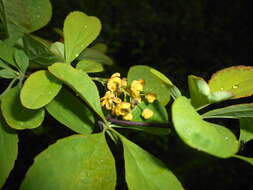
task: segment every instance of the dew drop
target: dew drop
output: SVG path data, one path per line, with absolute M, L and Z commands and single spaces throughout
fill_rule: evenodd
M 234 89 L 236 89 L 240 86 L 236 84 L 231 87 Z
M 85 25 L 84 28 L 87 28 L 87 25 Z
M 79 54 L 75 54 L 75 57 L 78 57 Z
M 225 89 L 222 87 L 219 89 L 222 91 Z
M 225 136 L 225 140 L 228 140 L 230 138 L 226 137 Z

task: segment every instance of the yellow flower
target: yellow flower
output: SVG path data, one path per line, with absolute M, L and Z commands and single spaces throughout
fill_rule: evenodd
M 153 115 L 153 111 L 149 109 L 148 110 L 147 108 L 143 110 L 141 115 L 144 119 L 148 119 L 152 117 Z
M 123 77 L 121 82 L 122 82 L 121 86 L 122 84 L 122 87 L 126 87 L 127 85 L 127 80 L 124 76 L 124 79 Z
M 123 120 L 129 120 L 129 121 L 133 119 L 133 117 L 131 113 L 129 113 L 121 118 L 125 119 Z
M 145 99 L 150 103 L 153 103 L 156 99 L 156 94 L 154 93 L 149 93 L 145 95 Z
M 114 110 L 116 115 L 119 116 L 125 116 L 129 113 L 131 112 L 131 104 L 127 102 L 121 102 L 117 104 L 115 110 Z
M 120 73 L 116 72 L 117 73 L 112 74 L 110 78 L 119 77 L 120 77 Z
M 117 97 L 115 97 L 115 94 L 113 92 L 109 91 L 107 91 L 104 96 L 105 97 L 103 97 L 99 100 L 101 100 L 101 106 L 105 107 L 108 110 L 114 109 L 112 108 L 115 107 L 115 102 L 116 104 L 121 102 L 121 99 Z
M 107 87 L 110 91 L 114 92 L 118 90 L 121 86 L 122 84 L 120 83 L 122 83 L 120 78 L 118 77 L 112 77 L 114 78 L 110 78 L 107 83 Z
M 131 84 L 131 88 L 130 86 L 131 91 L 136 92 L 136 91 L 140 92 L 143 91 L 144 85 L 144 79 L 141 79 L 137 80 L 133 80 Z

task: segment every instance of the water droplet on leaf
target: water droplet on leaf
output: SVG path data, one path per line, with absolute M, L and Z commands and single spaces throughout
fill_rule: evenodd
M 236 84 L 231 87 L 234 89 L 236 89 L 240 86 Z

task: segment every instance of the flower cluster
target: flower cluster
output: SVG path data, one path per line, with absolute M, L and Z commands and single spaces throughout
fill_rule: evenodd
M 120 73 L 114 73 L 108 80 L 106 86 L 108 90 L 107 90 L 105 94 L 100 100 L 101 100 L 101 105 L 106 108 L 104 109 L 110 110 L 112 115 L 119 117 L 120 117 L 125 120 L 132 120 L 133 117 L 131 112 L 133 108 L 139 104 L 144 99 L 150 103 L 153 103 L 156 99 L 156 94 L 154 93 L 150 93 L 144 94 L 143 91 L 145 83 L 144 79 L 134 80 L 129 85 L 126 78 L 121 78 Z M 152 110 L 148 109 L 144 109 L 141 115 L 144 119 L 148 119 L 152 117 L 154 115 L 153 114 Z

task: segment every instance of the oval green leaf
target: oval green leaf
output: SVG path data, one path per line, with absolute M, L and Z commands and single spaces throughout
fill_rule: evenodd
M 18 151 L 18 138 L 16 133 L 8 128 L 1 113 L 0 114 L 0 159 L 0 188 L 3 186 L 10 172 L 14 166 L 15 161 L 17 157 Z
M 23 50 L 16 50 L 14 54 L 14 56 L 16 63 L 17 66 L 22 73 L 25 73 L 29 65 L 29 59 Z
M 101 108 L 98 90 L 95 84 L 87 74 L 74 68 L 70 65 L 69 65 L 62 63 L 56 63 L 49 67 L 48 66 L 49 71 L 56 77 L 62 81 L 76 92 L 104 121 L 106 119 L 105 118 Z
M 76 66 L 76 68 L 85 72 L 89 73 L 93 73 L 100 72 L 104 71 L 103 65 L 95 61 L 91 60 L 82 60 L 78 62 Z
M 233 119 L 248 118 L 253 118 L 253 103 L 249 103 L 251 104 L 241 104 L 229 106 L 222 108 L 217 109 L 209 111 L 201 115 L 203 119 L 204 118 L 229 118 Z
M 60 90 L 62 85 L 60 81 L 52 75 L 52 74 L 45 70 L 40 70 L 30 75 L 26 81 L 25 82 L 20 95 L 22 105 L 27 108 L 32 109 L 38 109 L 44 106 L 50 102 L 58 93 Z
M 31 110 L 26 108 L 22 106 L 19 96 L 20 92 L 20 88 L 19 87 L 15 87 L 11 89 L 3 96 L 1 106 L 2 113 L 8 125 L 13 128 L 16 129 L 22 130 L 23 129 L 30 129 L 35 128 L 41 125 L 42 121 L 43 123 L 45 112 L 44 114 L 44 109 L 35 110 Z
M 9 68 L 5 68 L 7 69 L 1 69 L 0 72 L 0 77 L 2 78 L 11 79 L 17 77 L 17 75 L 15 71 Z
M 253 67 L 251 66 L 233 66 L 221 70 L 215 73 L 211 78 L 209 82 L 209 85 L 212 92 L 221 91 L 227 91 L 231 92 L 234 96 L 232 97 L 235 99 L 250 96 L 253 94 Z
M 78 133 L 84 134 L 91 133 L 93 130 L 95 121 L 92 113 L 77 97 L 73 95 L 67 90 L 63 88 L 62 89 L 56 97 L 47 105 L 46 106 L 47 111 L 57 120 L 69 128 Z
M 29 170 L 21 187 L 21 190 L 72 190 L 96 190 L 100 189 L 107 190 L 111 190 L 115 189 L 116 183 L 116 172 L 114 159 L 107 144 L 103 133 L 84 136 L 85 135 L 75 135 L 58 141 L 36 157 L 34 163 Z
M 145 80 L 144 91 L 146 93 L 151 92 L 156 93 L 157 97 L 157 98 L 162 105 L 166 105 L 169 102 L 170 98 L 170 90 L 158 77 L 151 72 L 151 70 L 152 68 L 147 66 L 141 65 L 137 65 L 139 66 L 135 66 L 131 67 L 128 73 L 127 79 L 129 82 L 130 83 L 134 80 L 143 79 Z
M 124 151 L 125 169 L 126 181 L 128 185 L 129 190 L 137 190 L 141 189 L 150 190 L 169 190 L 167 189 L 176 190 L 182 190 L 184 189 L 179 181 L 173 173 L 158 159 L 144 150 L 140 147 L 135 144 L 122 136 L 120 136 L 123 146 Z
M 217 157 L 226 158 L 233 156 L 238 150 L 239 144 L 234 134 L 228 129 L 222 126 L 208 122 L 204 121 L 201 117 L 195 110 L 188 99 L 182 96 L 176 99 L 172 106 L 172 120 L 176 131 L 179 136 L 185 143 L 191 147 L 196 149 L 207 153 Z
M 99 19 L 95 17 L 91 16 L 87 16 L 87 15 L 83 13 L 78 11 L 74 11 L 69 14 L 66 18 L 64 22 L 64 26 L 63 30 L 64 36 L 65 52 L 65 56 L 67 63 L 71 63 L 74 59 L 78 57 L 78 56 L 90 43 L 94 41 L 99 34 L 101 29 L 101 24 Z
M 245 143 L 253 139 L 253 118 L 242 118 L 238 121 L 240 121 L 240 136 L 239 140 L 244 142 Z

